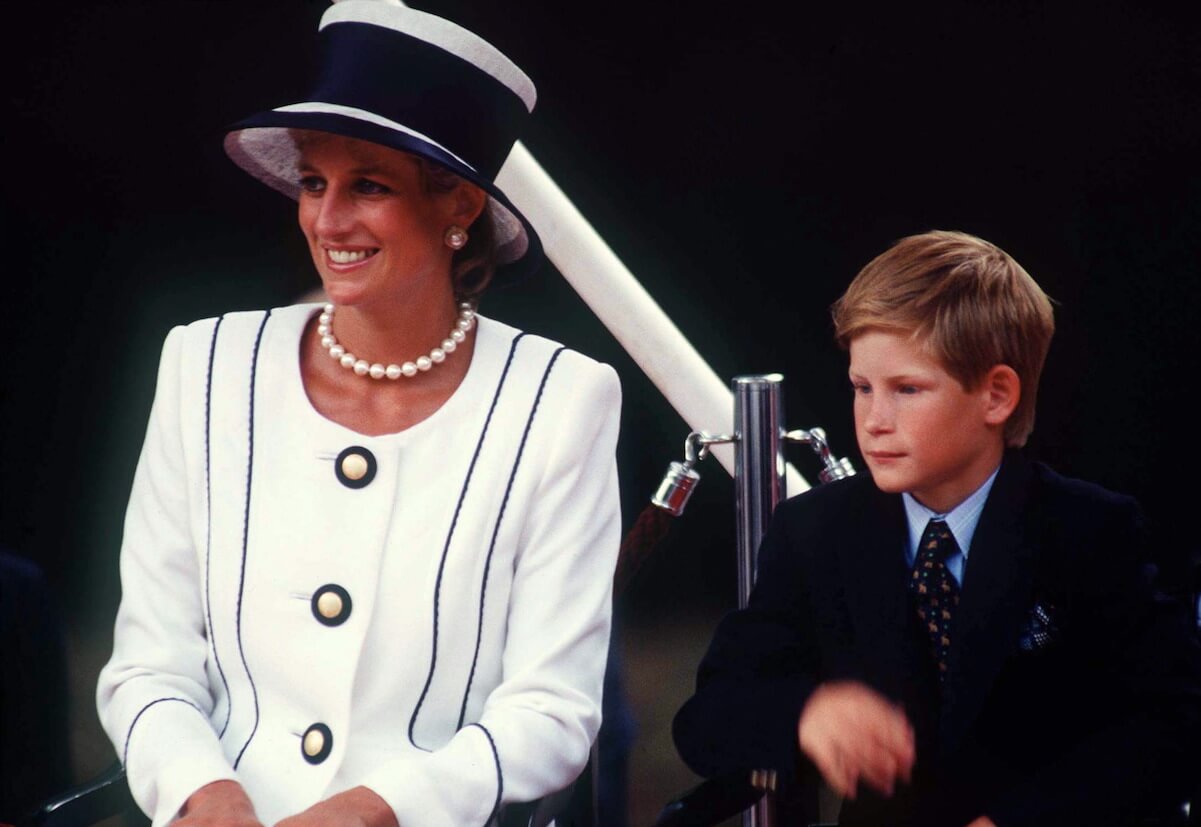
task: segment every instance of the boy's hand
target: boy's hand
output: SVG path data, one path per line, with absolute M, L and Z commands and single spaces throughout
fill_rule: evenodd
M 903 710 L 867 686 L 853 681 L 822 683 L 812 694 L 804 706 L 798 724 L 798 735 L 800 748 L 815 764 L 828 784 L 839 794 L 848 799 L 855 799 L 859 782 L 864 781 L 886 796 L 893 794 L 897 778 L 908 782 L 915 757 L 914 734 Z
M 256 816 L 252 803 L 239 783 L 230 779 L 210 783 L 198 789 L 188 798 L 181 810 L 180 818 L 174 822 L 174 827 L 263 827 Z
M 297 814 L 284 819 L 277 823 L 276 827 L 398 827 L 395 815 L 390 806 L 374 791 L 364 786 L 359 786 L 330 797 Z

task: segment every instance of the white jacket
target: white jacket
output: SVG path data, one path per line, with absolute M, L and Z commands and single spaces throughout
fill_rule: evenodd
M 370 438 L 324 418 L 308 403 L 299 372 L 300 333 L 317 306 L 301 305 L 267 312 L 235 313 L 173 329 L 166 339 L 148 431 L 133 485 L 121 555 L 122 596 L 112 657 L 101 673 L 97 694 L 100 717 L 127 770 L 134 797 L 156 826 L 170 822 L 191 792 L 216 779 L 238 779 L 268 826 L 342 790 L 365 784 L 390 803 L 402 827 L 483 826 L 503 802 L 532 799 L 568 785 L 583 767 L 600 724 L 601 689 L 610 627 L 611 581 L 621 531 L 614 459 L 621 393 L 614 370 L 547 340 L 480 317 L 472 362 L 462 385 L 432 417 L 398 434 Z M 348 449 L 369 472 L 357 481 L 337 471 Z

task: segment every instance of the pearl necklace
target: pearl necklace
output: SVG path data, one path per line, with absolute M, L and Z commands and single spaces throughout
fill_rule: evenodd
M 386 378 L 395 380 L 401 377 L 412 377 L 421 372 L 429 371 L 434 365 L 439 364 L 465 340 L 467 332 L 474 326 L 476 313 L 471 304 L 465 302 L 460 305 L 459 316 L 447 337 L 427 355 L 423 355 L 400 365 L 392 364 L 370 363 L 345 350 L 338 342 L 332 330 L 332 325 L 335 308 L 333 304 L 326 304 L 319 318 L 318 333 L 321 337 L 321 344 L 342 367 L 352 370 L 355 374 L 376 379 Z

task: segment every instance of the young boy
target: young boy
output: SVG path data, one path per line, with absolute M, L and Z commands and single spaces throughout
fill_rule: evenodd
M 697 692 L 677 714 L 673 735 L 682 758 L 701 775 L 771 768 L 790 778 L 807 760 L 843 796 L 842 825 L 1112 825 L 1133 823 L 1160 801 L 1181 800 L 1201 745 L 1201 652 L 1184 611 L 1151 591 L 1138 506 L 1133 500 L 1058 474 L 1018 453 L 1032 429 L 1038 380 L 1054 328 L 1050 301 L 1029 275 L 1000 248 L 963 233 L 933 232 L 903 239 L 863 268 L 833 309 L 837 340 L 849 353 L 857 440 L 870 473 L 816 488 L 779 505 L 760 550 L 759 577 L 747 608 L 724 618 L 699 669 Z

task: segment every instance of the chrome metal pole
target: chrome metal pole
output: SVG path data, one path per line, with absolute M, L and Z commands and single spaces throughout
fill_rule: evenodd
M 736 433 L 734 477 L 737 507 L 737 550 L 739 606 L 745 607 L 755 580 L 758 548 L 774 508 L 785 495 L 785 464 L 781 448 L 783 425 L 782 375 L 778 374 L 736 376 L 732 382 L 735 400 L 734 420 Z M 771 794 L 743 813 L 743 827 L 774 827 Z
M 779 374 L 736 376 L 732 382 L 735 398 L 735 429 L 738 439 L 735 445 L 735 472 L 734 476 L 737 512 L 738 595 L 740 608 L 745 607 L 754 583 L 758 548 L 774 508 L 785 495 L 784 462 L 781 447 L 783 412 L 782 387 L 783 377 Z

